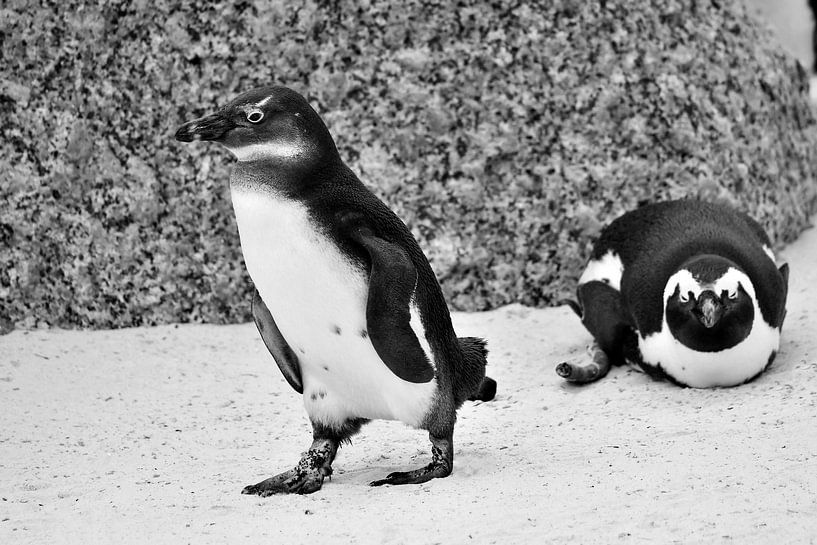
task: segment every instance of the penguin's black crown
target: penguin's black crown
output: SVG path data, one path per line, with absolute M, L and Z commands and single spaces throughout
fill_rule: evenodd
M 184 124 L 176 131 L 175 138 L 183 143 L 198 140 L 212 141 L 220 143 L 233 153 L 240 162 L 269 161 L 281 163 L 318 163 L 337 158 L 337 149 L 327 128 L 319 116 L 303 96 L 288 88 L 280 86 L 266 86 L 251 90 L 240 95 L 214 113 Z

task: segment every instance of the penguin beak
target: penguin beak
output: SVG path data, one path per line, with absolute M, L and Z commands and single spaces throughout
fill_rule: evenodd
M 711 291 L 704 291 L 698 298 L 694 313 L 703 326 L 707 328 L 711 328 L 716 325 L 721 318 L 724 310 L 723 305 L 715 293 Z
M 187 142 L 191 142 L 196 140 L 215 141 L 221 140 L 226 133 L 236 127 L 235 123 L 221 112 L 218 112 L 186 123 L 177 130 L 175 137 L 178 141 Z

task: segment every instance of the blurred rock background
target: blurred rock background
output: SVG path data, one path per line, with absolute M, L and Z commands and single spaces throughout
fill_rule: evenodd
M 751 15 L 757 18 L 771 29 L 776 40 L 792 55 L 801 61 L 804 66 L 810 69 L 814 68 L 814 47 L 812 41 L 814 30 L 814 17 L 809 8 L 809 0 L 743 0 L 748 8 Z
M 347 162 L 408 224 L 428 255 L 453 309 L 481 310 L 512 302 L 543 307 L 571 293 L 594 237 L 605 222 L 642 202 L 688 196 L 729 201 L 759 219 L 779 246 L 805 229 L 817 203 L 817 123 L 807 97 L 808 73 L 741 1 L 619 0 L 528 2 L 357 1 L 119 2 L 7 0 L 0 9 L 0 132 L 0 331 L 18 327 L 118 327 L 189 321 L 222 323 L 248 320 L 250 285 L 243 264 L 226 185 L 232 158 L 214 145 L 183 146 L 172 139 L 178 124 L 207 112 L 254 85 L 285 84 L 305 93 L 325 120 Z

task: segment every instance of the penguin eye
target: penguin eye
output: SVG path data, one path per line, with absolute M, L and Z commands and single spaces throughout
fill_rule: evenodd
M 259 123 L 264 117 L 263 111 L 255 109 L 251 111 L 247 114 L 247 120 L 252 123 Z
M 733 300 L 737 299 L 738 293 L 738 291 L 736 287 L 734 290 L 730 290 L 727 295 L 729 299 Z
M 680 293 L 679 296 L 679 300 L 683 303 L 687 303 L 689 300 L 689 295 L 691 292 L 686 293 L 688 294 Z

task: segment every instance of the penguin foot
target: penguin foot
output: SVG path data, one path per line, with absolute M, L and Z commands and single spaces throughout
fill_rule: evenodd
M 262 497 L 266 497 L 277 494 L 309 494 L 321 489 L 325 475 L 320 469 L 307 472 L 301 472 L 296 468 L 284 472 L 253 485 L 246 486 L 242 491 L 242 494 L 257 495 Z
M 369 486 L 380 486 L 386 484 L 392 485 L 413 484 L 418 484 L 426 482 L 434 478 L 442 478 L 450 475 L 452 469 L 444 464 L 437 464 L 433 462 L 424 467 L 416 470 L 404 472 L 393 472 L 386 476 L 386 478 L 371 482 Z
M 568 362 L 562 362 L 556 366 L 555 370 L 558 375 L 570 382 L 585 383 L 594 381 L 598 378 L 599 370 L 597 366 L 592 364 L 584 365 L 572 364 Z
M 264 497 L 277 494 L 309 494 L 321 489 L 325 477 L 332 475 L 331 465 L 334 460 L 338 447 L 338 442 L 327 439 L 316 439 L 308 451 L 302 455 L 301 459 L 296 467 L 267 479 L 256 484 L 247 486 L 242 490 L 242 494 L 257 495 Z
M 598 345 L 594 344 L 590 350 L 592 354 L 592 361 L 582 364 L 563 362 L 556 366 L 555 370 L 558 375 L 570 382 L 581 383 L 589 383 L 604 377 L 609 372 L 611 364 L 607 355 Z
M 394 485 L 411 484 L 418 484 L 423 483 L 435 478 L 444 478 L 451 474 L 453 467 L 453 434 L 449 433 L 446 438 L 440 438 L 430 435 L 432 443 L 432 462 L 426 466 L 415 470 L 404 472 L 393 472 L 382 479 L 371 482 L 369 486 L 380 486 L 386 484 Z

